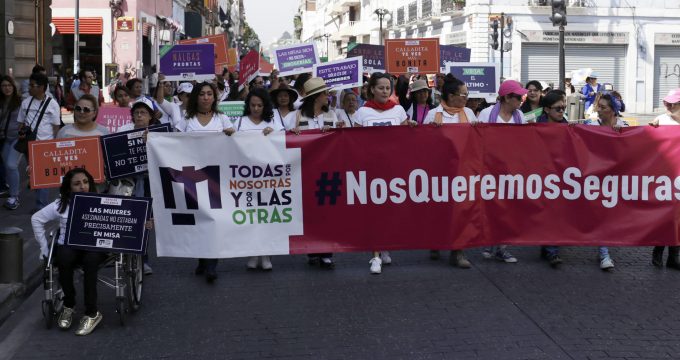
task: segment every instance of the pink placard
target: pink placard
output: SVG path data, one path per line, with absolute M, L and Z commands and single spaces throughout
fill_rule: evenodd
M 107 128 L 110 133 L 114 133 L 118 131 L 118 128 L 124 125 L 132 122 L 132 118 L 130 108 L 125 107 L 103 106 L 99 108 L 98 115 L 96 121 L 99 124 Z

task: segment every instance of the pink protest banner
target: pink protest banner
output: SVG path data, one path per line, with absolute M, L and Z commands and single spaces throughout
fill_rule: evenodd
M 97 123 L 107 128 L 110 133 L 114 133 L 118 131 L 118 128 L 124 125 L 132 122 L 132 120 L 130 108 L 124 107 L 107 106 L 103 106 L 99 108 L 98 114 L 96 120 Z
M 240 62 L 239 71 L 239 90 L 243 88 L 245 84 L 249 82 L 257 76 L 259 72 L 260 57 L 258 51 L 252 50 L 242 58 Z

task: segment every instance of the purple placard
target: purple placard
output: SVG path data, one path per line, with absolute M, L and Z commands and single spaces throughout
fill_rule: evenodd
M 385 63 L 384 46 L 380 45 L 361 44 L 357 44 L 347 52 L 347 58 L 362 56 L 364 71 L 369 73 L 378 72 L 385 72 Z
M 362 86 L 362 78 L 361 74 L 363 69 L 362 57 L 353 57 L 355 58 L 346 59 L 315 65 L 313 73 L 315 77 L 319 77 L 323 79 L 328 87 L 338 89 L 360 87 Z
M 214 44 L 185 44 L 183 45 L 165 45 L 160 48 L 160 70 L 165 76 L 166 80 L 175 81 L 208 80 L 214 78 L 215 65 Z
M 319 60 L 315 45 L 307 43 L 305 44 L 300 44 L 274 49 L 274 59 L 276 63 L 276 67 L 279 71 L 279 76 L 285 76 L 308 72 L 312 72 L 315 64 L 319 63 Z
M 471 49 L 450 45 L 440 45 L 440 58 L 441 68 L 446 68 L 446 62 L 470 62 L 471 53 Z

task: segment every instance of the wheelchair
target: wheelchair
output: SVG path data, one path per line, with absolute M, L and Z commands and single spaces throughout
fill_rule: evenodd
M 125 326 L 128 314 L 136 312 L 140 308 L 143 288 L 143 259 L 141 254 L 117 254 L 108 254 L 108 258 L 99 266 L 98 282 L 115 291 L 116 309 L 121 326 Z M 42 312 L 45 323 L 47 329 L 51 329 L 62 310 L 64 294 L 55 275 L 58 269 L 54 264 L 56 243 L 59 237 L 59 229 L 57 228 L 49 232 L 50 243 L 49 254 L 44 263 L 43 283 L 44 295 L 42 302 Z M 113 277 L 103 275 L 101 270 L 106 268 L 113 268 Z M 81 269 L 75 273 L 82 273 Z

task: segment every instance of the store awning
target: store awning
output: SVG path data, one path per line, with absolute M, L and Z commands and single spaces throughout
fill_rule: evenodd
M 101 35 L 103 32 L 103 19 L 98 17 L 79 17 L 79 34 L 90 34 Z M 75 19 L 71 17 L 53 17 L 52 22 L 60 34 L 74 34 L 75 23 Z

